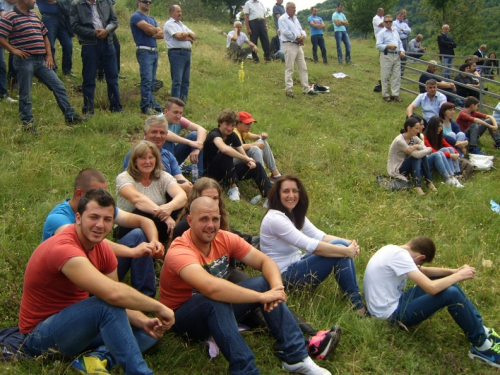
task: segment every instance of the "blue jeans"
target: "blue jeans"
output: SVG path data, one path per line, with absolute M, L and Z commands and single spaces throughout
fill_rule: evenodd
M 162 148 L 172 153 L 175 157 L 179 165 L 183 163 L 188 157 L 192 151 L 192 149 L 190 146 L 183 144 L 175 144 L 171 142 L 165 142 Z M 201 177 L 204 171 L 203 164 L 203 154 L 204 150 L 202 149 L 198 156 L 198 161 L 197 165 L 198 169 L 198 175 Z M 198 132 L 194 131 L 185 136 L 185 138 L 192 141 L 197 141 L 197 133 Z
M 327 63 L 327 57 L 325 44 L 323 34 L 318 34 L 314 35 L 311 35 L 312 48 L 313 58 L 315 62 L 318 62 L 317 50 L 319 45 L 320 51 L 321 49 L 322 58 L 324 63 Z
M 460 172 L 460 168 L 458 158 L 457 160 L 453 159 L 450 157 L 451 158 L 446 158 L 446 160 L 449 166 L 449 170 L 454 174 L 459 174 Z M 439 150 L 441 152 L 448 152 L 451 154 L 458 154 L 458 152 L 452 147 L 444 147 Z
M 200 294 L 195 294 L 175 311 L 175 323 L 172 329 L 179 334 L 187 333 L 190 338 L 201 340 L 206 340 L 209 336 L 213 337 L 224 356 L 229 361 L 229 374 L 260 374 L 254 362 L 255 357 L 243 338 L 238 331 L 237 321 L 258 307 L 263 307 L 260 303 L 238 304 L 233 304 L 215 301 Z M 277 354 L 280 359 L 288 363 L 297 363 L 309 356 L 304 345 L 304 338 L 298 326 L 285 303 L 281 303 L 270 312 L 262 311 L 271 333 L 276 340 Z M 269 291 L 269 285 L 262 275 L 239 282 L 239 286 L 260 292 Z
M 443 77 L 449 79 L 450 77 L 450 70 L 445 68 L 452 68 L 453 64 L 453 57 L 441 57 L 441 61 L 443 66 L 445 67 L 443 70 Z
M 62 48 L 62 70 L 63 74 L 69 74 L 72 70 L 72 64 L 73 46 L 70 32 L 64 24 L 59 15 L 43 14 L 42 16 L 42 20 L 48 31 L 48 36 L 51 48 L 53 59 L 57 70 L 57 65 L 55 59 L 55 44 L 57 38 Z
M 18 74 L 19 92 L 19 108 L 20 116 L 22 121 L 30 121 L 33 119 L 31 97 L 30 95 L 33 77 L 34 76 L 50 90 L 52 91 L 54 95 L 59 107 L 67 120 L 75 116 L 75 112 L 68 99 L 65 87 L 53 70 L 47 68 L 45 64 L 45 57 L 38 55 L 32 55 L 28 58 L 24 60 L 14 55 L 13 64 Z
M 172 97 L 180 98 L 182 100 L 187 103 L 190 79 L 191 50 L 183 49 L 169 49 L 168 54 L 170 65 L 172 85 L 171 92 Z
M 144 360 L 141 353 L 152 347 L 157 341 L 143 331 L 131 328 L 127 315 L 126 310 L 120 307 L 110 305 L 96 297 L 91 297 L 69 306 L 39 323 L 32 332 L 27 335 L 25 344 L 32 353 L 37 355 L 54 353 L 75 356 L 83 352 L 90 351 L 89 355 L 108 361 L 108 370 L 119 364 L 126 374 L 153 374 Z
M 465 134 L 469 140 L 469 147 L 477 147 L 478 143 L 478 139 L 488 130 L 491 136 L 495 142 L 500 142 L 500 134 L 498 130 L 494 130 L 481 124 L 473 123 L 466 129 Z M 488 118 L 487 122 L 491 125 L 491 122 Z
M 400 298 L 398 307 L 388 320 L 394 323 L 401 323 L 407 327 L 413 326 L 427 319 L 446 306 L 451 316 L 464 332 L 469 342 L 476 346 L 481 346 L 487 339 L 481 316 L 472 303 L 458 285 L 454 284 L 436 295 L 427 294 L 423 289 L 418 286 L 414 286 L 406 290 Z
M 414 187 L 420 187 L 422 183 L 421 178 L 423 173 L 425 178 L 427 182 L 432 182 L 432 173 L 431 173 L 428 159 L 428 155 L 420 159 L 416 158 L 410 156 L 404 160 L 399 169 L 399 173 L 408 176 L 412 176 L 413 182 Z
M 465 133 L 461 132 L 460 131 L 457 135 L 453 132 L 449 132 L 448 134 L 444 135 L 444 137 L 443 137 L 450 145 L 455 146 L 456 142 L 459 141 L 463 141 L 467 140 Z M 463 157 L 463 153 L 462 153 L 461 149 L 457 148 L 456 149 L 456 150 L 461 158 Z
M 84 104 L 82 108 L 83 113 L 94 113 L 94 96 L 96 84 L 97 62 L 101 61 L 105 74 L 107 85 L 108 98 L 110 103 L 110 110 L 113 112 L 119 112 L 123 109 L 120 103 L 120 98 L 118 84 L 118 74 L 115 49 L 113 44 L 108 44 L 107 39 L 99 39 L 96 45 L 81 45 L 81 56 L 83 65 L 82 74 L 83 81 L 82 88 L 84 99 Z
M 286 287 L 305 286 L 309 286 L 316 287 L 323 281 L 333 272 L 336 279 L 342 291 L 349 299 L 355 310 L 360 309 L 364 307 L 357 282 L 354 262 L 352 258 L 326 257 L 310 254 L 305 254 L 301 260 L 289 266 L 287 270 L 281 274 Z M 341 239 L 337 239 L 330 242 L 332 244 L 349 247 L 349 242 Z
M 131 274 L 130 276 L 132 287 L 144 294 L 154 299 L 156 292 L 156 281 L 154 265 L 154 261 L 152 257 L 146 256 L 136 258 L 125 258 L 119 257 L 117 271 L 120 282 L 125 276 L 130 269 Z M 150 242 L 140 227 L 129 232 L 119 240 L 119 244 L 132 248 L 135 247 L 144 242 Z
M 0 99 L 1 99 L 8 96 L 7 85 L 7 66 L 5 60 L 4 54 L 4 50 L 0 47 Z
M 454 175 L 454 174 L 449 165 L 445 155 L 439 151 L 438 152 L 434 152 L 427 156 L 428 161 L 430 168 L 434 167 L 439 173 L 444 181 L 445 181 Z
M 140 109 L 144 112 L 151 108 L 162 112 L 162 107 L 157 102 L 153 94 L 153 85 L 156 80 L 156 76 L 158 63 L 158 52 L 151 51 L 143 49 L 137 49 L 136 53 L 136 57 L 139 64 L 141 81 L 141 96 Z
M 341 42 L 343 42 L 345 46 L 346 53 L 346 57 L 345 59 L 346 63 L 350 62 L 351 58 L 350 54 L 351 50 L 351 46 L 349 37 L 347 31 L 335 31 L 335 37 L 337 49 L 337 54 L 339 63 L 342 63 L 343 58 Z

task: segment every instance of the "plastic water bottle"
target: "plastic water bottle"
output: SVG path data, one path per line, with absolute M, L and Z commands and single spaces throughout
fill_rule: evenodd
M 250 200 L 250 203 L 254 205 L 259 203 L 262 199 L 262 196 L 260 195 L 258 195 L 254 197 Z
M 191 167 L 191 173 L 192 181 L 193 185 L 197 180 L 198 178 L 198 169 L 197 164 L 192 164 Z

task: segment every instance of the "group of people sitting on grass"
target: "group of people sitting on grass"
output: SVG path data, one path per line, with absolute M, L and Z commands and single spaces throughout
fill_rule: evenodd
M 494 142 L 493 147 L 496 149 L 500 148 L 500 135 L 496 118 L 500 117 L 496 111 L 494 116 L 478 112 L 479 100 L 469 95 L 464 102 L 465 108 L 459 112 L 454 121 L 455 104 L 446 101 L 438 108 L 438 113 L 426 120 L 417 114 L 411 114 L 406 120 L 400 134 L 393 141 L 389 149 L 387 170 L 390 176 L 407 181 L 410 176 L 415 190 L 420 195 L 426 195 L 422 188 L 422 175 L 428 188 L 433 191 L 438 191 L 433 182 L 432 168 L 438 171 L 446 185 L 458 188 L 465 187 L 458 179 L 462 177 L 460 161 L 467 153 L 485 155 L 478 147 L 478 139 L 488 130 Z M 426 88 L 429 93 L 429 86 L 435 86 L 434 80 L 429 80 Z M 418 98 L 409 107 L 415 107 Z M 429 106 L 430 116 L 434 110 Z M 429 94 L 422 94 L 425 98 Z M 434 96 L 434 101 L 439 100 Z M 496 108 L 500 109 L 500 103 Z
M 254 355 L 239 332 L 239 322 L 254 326 L 267 325 L 276 342 L 276 352 L 284 369 L 290 373 L 322 375 L 331 373 L 316 364 L 313 359 L 324 359 L 338 346 L 343 330 L 337 325 L 319 331 L 287 307 L 288 293 L 295 289 L 313 290 L 322 283 L 329 283 L 330 274 L 336 279 L 340 291 L 357 316 L 371 316 L 407 327 L 417 324 L 445 306 L 472 344 L 468 356 L 500 368 L 500 337 L 494 330 L 483 325 L 482 318 L 457 283 L 474 278 L 477 270 L 467 265 L 454 269 L 422 267 L 434 259 L 436 246 L 428 237 L 416 237 L 405 244 L 383 246 L 369 261 L 364 278 L 365 302 L 358 287 L 354 261 L 361 252 L 357 241 L 334 236 L 320 230 L 308 219 L 309 201 L 306 187 L 300 178 L 292 174 L 278 175 L 275 164 L 270 163 L 272 183 L 261 164 L 245 154 L 245 139 L 253 139 L 248 127 L 239 127 L 242 143 L 232 130 L 239 124 L 256 122 L 249 113 L 224 110 L 218 118 L 219 127 L 208 134 L 204 143 L 204 175 L 192 184 L 177 174 L 177 160 L 162 147 L 169 136 L 170 114 L 166 111 L 165 118 L 153 116 L 146 121 L 145 138 L 136 144 L 126 159 L 126 169 L 116 178 L 117 204 L 108 192 L 106 178 L 96 169 L 83 169 L 75 179 L 73 197 L 56 206 L 45 221 L 43 242 L 34 251 L 26 268 L 17 335 L 23 354 L 28 356 L 51 355 L 78 356 L 70 365 L 82 374 L 107 373 L 117 364 L 127 373 L 152 374 L 142 354 L 154 345 L 170 329 L 177 334 L 196 340 L 212 342 L 228 361 L 230 374 L 259 374 Z M 231 190 L 247 173 L 253 177 L 267 202 L 258 236 L 244 235 L 231 226 L 221 185 Z M 406 143 L 405 134 L 411 136 L 413 152 L 420 151 L 421 140 L 416 136 L 422 122 L 415 118 L 406 124 L 402 142 Z M 157 291 L 154 259 L 164 259 L 159 279 L 159 300 L 155 299 Z M 262 275 L 251 277 L 236 266 L 240 263 L 260 271 Z M 116 243 L 106 239 L 115 224 Z M 408 277 L 417 285 L 403 292 Z M 3 354 L 17 355 L 14 347 L 2 349 Z M 266 134 L 262 133 L 259 140 L 267 150 Z M 189 143 L 199 156 L 198 140 Z M 130 271 L 130 286 L 121 282 Z M 171 234 L 174 238 L 165 254 L 165 247 Z M 430 136 L 428 141 L 432 146 L 438 137 Z M 440 135 L 439 123 L 432 128 Z M 451 169 L 456 164 L 446 163 Z

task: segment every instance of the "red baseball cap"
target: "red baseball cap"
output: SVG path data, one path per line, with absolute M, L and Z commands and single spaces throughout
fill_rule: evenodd
M 248 124 L 255 122 L 256 123 L 257 121 L 253 118 L 251 114 L 247 112 L 242 111 L 238 113 L 238 114 L 240 122 L 242 122 Z

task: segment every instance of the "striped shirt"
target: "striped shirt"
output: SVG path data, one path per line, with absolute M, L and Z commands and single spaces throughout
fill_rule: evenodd
M 48 32 L 45 26 L 36 13 L 30 11 L 28 15 L 23 14 L 16 6 L 13 11 L 6 13 L 3 18 L 0 19 L 0 37 L 8 38 L 11 45 L 15 48 L 33 55 L 45 55 L 46 53 L 44 39 Z

